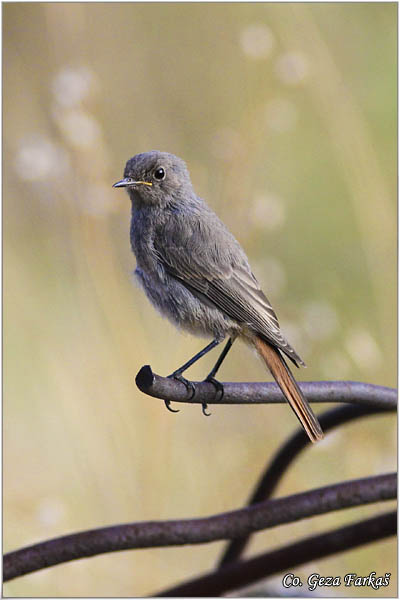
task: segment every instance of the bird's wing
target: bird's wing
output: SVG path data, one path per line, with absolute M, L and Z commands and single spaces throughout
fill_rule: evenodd
M 246 325 L 256 333 L 280 349 L 296 364 L 304 364 L 300 358 L 282 335 L 276 315 L 270 303 L 262 291 L 257 280 L 251 271 L 244 251 L 235 239 L 219 220 L 217 231 L 203 223 L 196 227 L 195 235 L 188 235 L 188 224 L 185 222 L 185 235 L 177 235 L 173 238 L 164 235 L 159 237 L 159 242 L 155 247 L 159 260 L 169 274 L 180 281 L 193 292 L 197 292 L 203 295 L 222 311 L 235 320 Z M 176 241 L 165 245 L 165 239 L 184 240 L 180 246 Z

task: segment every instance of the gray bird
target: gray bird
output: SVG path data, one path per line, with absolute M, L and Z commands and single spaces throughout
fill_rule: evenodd
M 255 348 L 266 364 L 312 442 L 322 439 L 323 435 L 320 425 L 298 386 L 283 357 L 283 353 L 297 366 L 304 365 L 303 361 L 282 335 L 276 315 L 252 272 L 246 255 L 239 243 L 205 202 L 195 194 L 185 162 L 171 153 L 152 151 L 134 156 L 126 163 L 124 178 L 112 187 L 126 187 L 132 203 L 130 235 L 131 246 L 137 261 L 135 275 L 155 308 L 177 326 L 199 336 L 212 337 L 214 341 L 169 376 L 180 380 L 195 393 L 194 384 L 186 380 L 181 373 L 227 337 L 228 341 L 215 366 L 206 378 L 223 394 L 223 387 L 214 377 L 234 341 L 239 336 Z

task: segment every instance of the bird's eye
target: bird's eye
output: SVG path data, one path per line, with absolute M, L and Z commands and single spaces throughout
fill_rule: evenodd
M 159 167 L 155 170 L 154 174 L 154 178 L 159 181 L 162 181 L 165 177 L 166 175 L 165 170 L 163 167 Z

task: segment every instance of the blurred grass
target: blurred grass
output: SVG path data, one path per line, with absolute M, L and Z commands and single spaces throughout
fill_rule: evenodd
M 75 4 L 7 3 L 3 7 L 4 438 L 4 547 L 5 551 L 63 533 L 124 521 L 202 516 L 237 507 L 245 501 L 267 459 L 296 425 L 287 407 L 216 407 L 210 420 L 190 405 L 173 417 L 156 401 L 140 395 L 133 380 L 140 366 L 149 362 L 158 373 L 168 373 L 199 349 L 202 342 L 178 332 L 156 315 L 130 277 L 135 263 L 129 249 L 129 205 L 125 194 L 111 189 L 129 156 L 153 148 L 174 152 L 187 160 L 197 192 L 205 197 L 241 241 L 293 344 L 309 365 L 299 379 L 351 379 L 396 386 L 396 297 L 397 91 L 396 38 L 397 7 L 394 3 L 324 4 Z M 8 583 L 4 589 L 7 596 L 144 596 L 213 566 L 223 544 L 209 546 L 126 552 L 63 565 Z M 286 494 L 344 479 L 389 471 L 396 466 L 396 429 L 393 417 L 381 417 L 342 428 L 303 456 L 282 483 L 279 493 Z M 396 542 L 387 541 L 304 567 L 298 574 L 393 573 L 390 586 L 373 595 L 396 595 Z M 353 519 L 355 510 L 257 534 L 250 547 L 251 552 Z M 237 343 L 221 372 L 221 379 L 263 380 L 264 368 L 245 347 Z M 193 379 L 203 377 L 214 356 L 192 368 Z M 369 589 L 353 588 L 351 593 L 369 597 Z M 366 507 L 356 515 L 376 513 L 377 507 Z M 334 592 L 346 596 L 347 588 Z

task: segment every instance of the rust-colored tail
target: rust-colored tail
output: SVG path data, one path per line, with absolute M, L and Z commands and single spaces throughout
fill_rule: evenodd
M 283 358 L 278 350 L 263 340 L 259 337 L 255 337 L 254 342 L 256 349 L 263 359 L 289 403 L 306 432 L 312 442 L 317 442 L 323 438 L 323 433 L 319 423 L 307 401 L 300 390 L 292 374 Z

